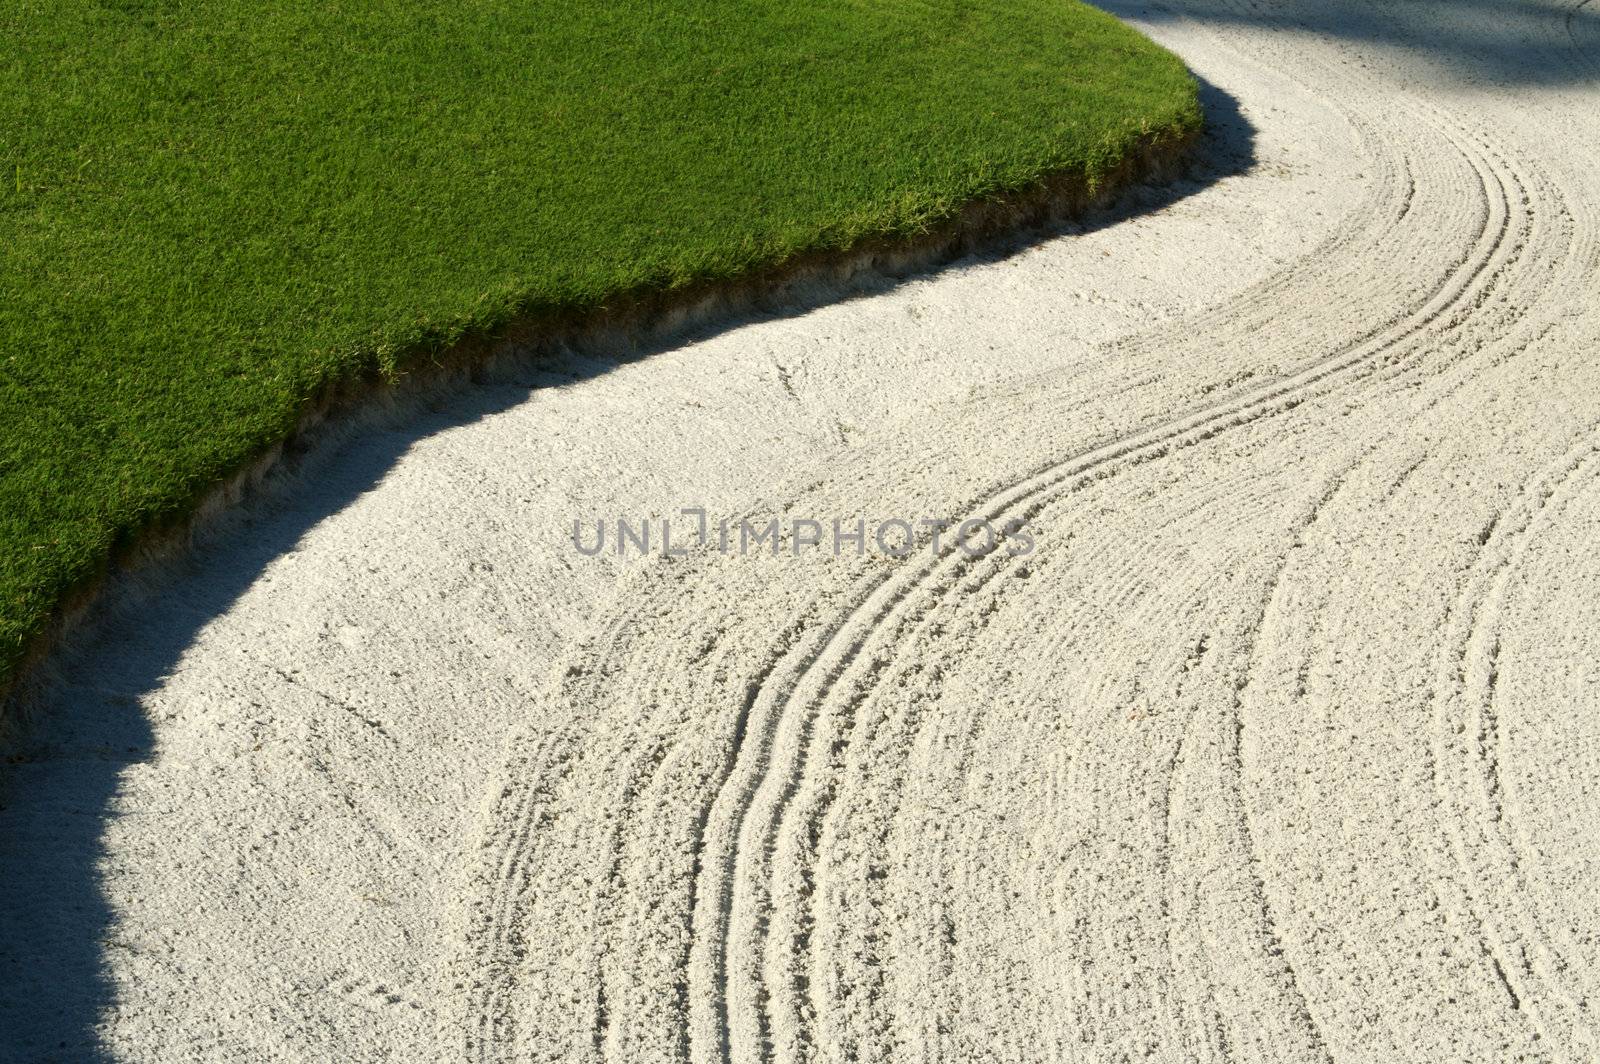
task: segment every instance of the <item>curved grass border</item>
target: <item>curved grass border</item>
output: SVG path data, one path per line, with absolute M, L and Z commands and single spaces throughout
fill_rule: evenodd
M 1176 57 L 1107 13 L 1074 0 L 909 0 L 905 3 L 757 0 L 733 10 L 715 0 L 624 0 L 596 7 L 549 0 L 377 0 L 352 7 L 301 0 L 49 0 L 0 12 L 0 687 L 9 686 L 111 571 L 177 534 L 311 421 L 406 381 L 408 390 L 503 351 L 619 329 L 648 330 L 769 288 L 781 276 L 1015 227 L 1030 204 L 1083 202 L 1130 179 L 1139 159 L 1199 130 L 1198 85 Z
M 1201 129 L 1195 126 L 1148 134 L 1115 166 L 1090 178 L 1077 169 L 1049 174 L 1025 188 L 975 201 L 916 237 L 878 236 L 842 249 L 810 252 L 730 280 L 700 282 L 669 289 L 645 287 L 619 293 L 596 309 L 544 312 L 519 318 L 501 326 L 470 329 L 451 344 L 420 347 L 402 357 L 402 374 L 392 376 L 370 368 L 346 379 L 330 382 L 304 401 L 294 425 L 283 439 L 262 449 L 236 475 L 196 496 L 187 509 L 138 530 L 112 551 L 96 571 L 69 590 L 11 662 L 0 661 L 0 736 L 9 727 L 52 653 L 86 617 L 116 577 L 143 571 L 182 551 L 209 522 L 253 496 L 285 462 L 315 446 L 326 427 L 378 414 L 506 361 L 532 365 L 556 350 L 597 350 L 656 342 L 772 303 L 772 297 L 796 283 L 817 282 L 838 289 L 864 271 L 896 276 L 933 267 L 1107 205 L 1130 186 L 1176 178 Z

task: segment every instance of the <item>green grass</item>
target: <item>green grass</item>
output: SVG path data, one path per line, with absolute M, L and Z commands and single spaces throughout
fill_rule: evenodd
M 94 578 L 117 547 L 154 522 L 184 515 L 199 496 L 290 430 L 308 397 L 352 374 L 403 372 L 408 361 L 528 315 L 593 308 L 619 292 L 726 278 L 806 252 L 923 231 L 977 197 L 1024 188 L 1049 171 L 1102 177 L 1145 135 L 1190 132 L 1200 124 L 1194 83 L 1176 59 L 1106 15 L 1071 0 L 611 0 L 603 5 L 549 0 L 0 0 L 0 685 L 66 593 Z

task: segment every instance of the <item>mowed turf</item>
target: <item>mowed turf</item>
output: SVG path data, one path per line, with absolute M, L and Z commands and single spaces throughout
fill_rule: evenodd
M 1200 122 L 1195 85 L 1178 60 L 1106 15 L 1071 0 L 810 0 L 806 3 L 616 0 L 603 4 L 517 0 L 191 0 L 0 0 L 0 686 L 65 594 L 95 577 L 116 548 L 153 523 L 184 514 L 203 493 L 289 431 L 309 396 L 351 374 L 394 373 L 463 336 L 547 311 L 592 309 L 619 292 L 714 280 L 874 236 L 918 233 L 978 197 L 1024 188 L 1049 172 L 1079 172 L 1092 183 L 1147 136 L 1190 133 Z

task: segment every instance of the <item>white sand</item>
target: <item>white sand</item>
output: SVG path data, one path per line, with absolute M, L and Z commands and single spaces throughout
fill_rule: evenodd
M 105 622 L 60 664 L 64 680 L 9 779 L 0 816 L 0 1047 L 23 1060 L 239 1061 L 646 1060 L 1594 1060 L 1600 1049 L 1600 328 L 1600 33 L 1590 7 L 1486 4 L 1253 8 L 1211 0 L 1171 12 L 1113 7 L 1174 49 L 1244 112 L 1207 143 L 1212 173 L 1161 208 L 795 316 L 751 323 L 640 361 L 567 363 L 524 381 L 461 392 L 403 426 L 344 439 L 170 578 L 120 591 Z M 1038 538 L 1032 556 L 793 557 L 587 558 L 569 543 L 573 518 L 663 515 L 691 505 L 801 517 L 1020 517 Z

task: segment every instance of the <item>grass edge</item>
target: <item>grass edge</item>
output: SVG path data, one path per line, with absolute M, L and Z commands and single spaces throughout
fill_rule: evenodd
M 151 521 L 126 533 L 95 570 L 64 591 L 8 667 L 0 662 L 0 742 L 29 717 L 27 709 L 46 686 L 49 660 L 84 623 L 116 579 L 150 569 L 181 554 L 207 526 L 257 495 L 272 473 L 315 446 L 331 424 L 352 428 L 402 402 L 415 401 L 501 364 L 537 365 L 556 350 L 657 342 L 760 307 L 776 292 L 807 281 L 840 288 L 862 273 L 895 275 L 933 268 L 1048 225 L 1069 221 L 1108 204 L 1134 185 L 1174 180 L 1203 129 L 1199 125 L 1145 133 L 1116 165 L 1090 175 L 1077 167 L 1045 174 L 1023 188 L 976 199 L 916 236 L 871 236 L 846 247 L 805 252 L 734 277 L 696 282 L 670 289 L 644 288 L 619 292 L 595 308 L 538 312 L 496 327 L 470 331 L 441 351 L 424 345 L 397 358 L 399 373 L 391 376 L 371 367 L 329 382 L 305 400 L 287 433 L 262 449 L 230 477 L 197 493 L 180 513 Z

